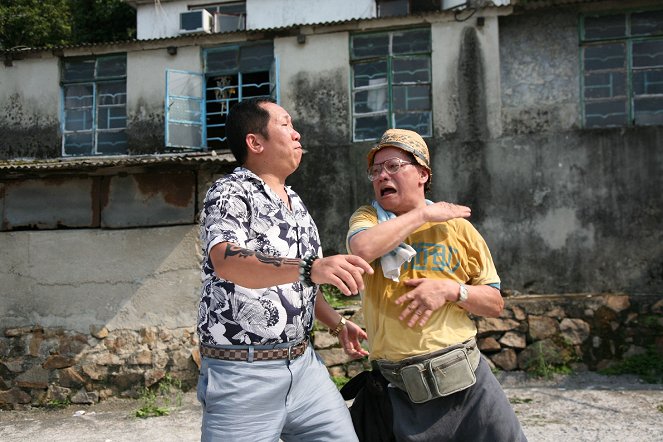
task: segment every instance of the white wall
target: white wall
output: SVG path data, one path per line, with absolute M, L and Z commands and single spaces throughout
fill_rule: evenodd
M 474 22 L 469 23 L 450 21 L 431 23 L 433 81 L 432 90 L 434 119 L 433 123 L 436 133 L 443 134 L 453 133 L 457 130 L 456 123 L 458 112 L 458 62 L 460 54 L 462 31 L 466 26 L 474 26 Z M 484 27 L 477 27 L 482 52 L 487 105 L 488 128 L 492 136 L 499 136 L 501 132 L 500 95 L 500 70 L 498 24 L 498 17 L 485 17 Z
M 295 24 L 312 24 L 362 18 L 371 18 L 376 16 L 375 7 L 375 0 L 246 0 L 247 18 L 247 30 L 285 27 Z M 152 39 L 176 36 L 179 31 L 179 13 L 187 11 L 189 6 L 216 4 L 233 0 L 221 0 L 213 1 L 207 0 L 165 1 L 137 5 L 137 39 Z
M 164 104 L 166 89 L 166 69 L 184 70 L 198 73 L 202 73 L 201 49 L 197 46 L 178 47 L 176 55 L 169 55 L 166 49 L 145 50 L 138 52 L 127 52 L 127 111 L 130 118 L 136 116 L 140 118 L 147 113 L 164 113 Z
M 259 29 L 288 26 L 296 24 L 312 24 L 360 18 L 368 18 L 375 17 L 375 0 L 251 0 L 247 0 L 247 29 Z
M 59 121 L 60 88 L 59 83 L 60 78 L 58 58 L 48 56 L 43 58 L 36 58 L 14 61 L 12 66 L 0 65 L 0 103 L 3 103 L 3 112 L 0 116 L 0 120 L 5 120 L 13 124 L 28 127 L 44 125 Z

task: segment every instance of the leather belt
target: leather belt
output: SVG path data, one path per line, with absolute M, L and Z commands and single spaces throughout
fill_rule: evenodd
M 200 352 L 202 356 L 220 360 L 241 361 L 246 361 L 250 362 L 255 361 L 280 360 L 292 360 L 302 355 L 306 350 L 308 346 L 308 338 L 298 344 L 287 347 L 276 348 L 258 349 L 254 347 L 224 348 L 219 348 L 207 346 L 203 344 L 200 345 Z

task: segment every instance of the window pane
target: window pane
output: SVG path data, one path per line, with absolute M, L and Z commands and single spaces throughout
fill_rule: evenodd
M 97 143 L 97 151 L 101 154 L 123 154 L 127 152 L 127 139 L 125 131 L 114 131 L 112 132 L 99 132 Z
M 101 107 L 98 112 L 98 118 L 97 127 L 100 129 L 118 129 L 126 127 L 126 113 L 124 107 Z
M 403 114 L 395 113 L 395 128 L 408 129 L 416 132 L 423 136 L 431 136 L 431 112 L 424 112 L 422 113 L 411 113 Z
M 91 130 L 93 125 L 92 112 L 92 108 L 86 109 L 75 109 L 65 110 L 64 116 L 65 120 L 65 131 L 74 131 Z
M 84 85 L 76 85 L 64 86 L 64 103 L 65 109 L 80 108 L 90 108 L 93 104 L 93 86 L 89 83 Z
M 199 100 L 187 99 L 178 99 L 171 96 L 170 113 L 170 119 L 178 121 L 187 121 L 196 122 L 201 120 L 201 104 Z
M 646 125 L 658 125 L 663 124 L 663 97 L 646 97 L 641 98 L 637 97 L 634 100 L 634 112 L 635 124 Z
M 614 100 L 595 102 L 589 102 L 585 104 L 585 115 L 586 127 L 599 127 L 622 126 L 627 125 L 627 108 L 625 99 Z
M 65 60 L 64 64 L 63 81 L 67 82 L 82 81 L 87 80 L 89 81 L 94 79 L 95 61 L 94 59 L 87 59 L 85 60 Z
M 663 34 L 663 10 L 659 10 L 657 11 L 652 11 L 633 13 L 631 17 L 631 34 L 634 36 L 639 36 Z
M 225 72 L 232 73 L 236 73 L 239 68 L 239 47 L 233 46 L 234 47 L 229 47 L 210 50 L 206 52 L 206 61 L 205 72 L 210 73 L 217 72 L 221 73 Z
M 102 106 L 109 105 L 118 105 L 126 103 L 126 83 L 123 81 L 119 82 L 99 83 L 97 89 L 98 96 L 97 101 L 98 105 Z
M 623 13 L 619 15 L 614 15 L 591 17 L 585 17 L 584 23 L 585 27 L 585 39 L 603 39 L 621 37 L 626 36 L 626 17 Z
M 430 57 L 412 57 L 410 58 L 394 58 L 392 67 L 393 71 L 393 83 L 418 82 L 424 82 L 428 83 L 431 81 L 430 70 Z
M 170 122 L 168 126 L 170 143 L 171 146 L 181 146 L 185 147 L 196 146 L 203 146 L 202 133 L 202 126 L 198 125 L 192 125 Z
M 377 0 L 377 9 L 378 17 L 400 16 L 408 14 L 408 0 Z
M 377 62 L 355 64 L 353 67 L 353 79 L 355 88 L 368 86 L 373 84 L 384 83 L 387 81 L 387 61 L 379 61 Z
M 420 110 L 431 110 L 430 95 L 430 86 L 426 85 L 420 86 L 395 86 L 393 89 L 393 107 L 395 112 L 401 111 Z
M 240 51 L 240 55 L 239 70 L 244 73 L 259 71 L 268 71 L 270 68 L 274 60 L 273 52 L 273 48 L 271 44 L 265 44 L 261 45 L 254 45 L 242 47 Z
M 607 98 L 622 96 L 626 96 L 626 76 L 624 72 L 608 72 L 606 73 L 591 74 L 585 75 L 584 83 L 584 96 L 586 99 Z
M 395 54 L 403 54 L 423 52 L 430 52 L 431 43 L 430 34 L 430 29 L 417 29 L 413 30 L 393 32 L 392 53 Z
M 126 76 L 126 54 L 121 56 L 101 57 L 97 60 L 97 71 L 96 78 L 122 77 Z
M 387 103 L 387 94 L 386 79 L 383 84 L 386 86 L 380 88 L 360 91 L 354 93 L 354 113 L 365 113 L 381 111 L 387 111 L 388 108 Z
M 373 34 L 352 36 L 351 45 L 351 58 L 354 59 L 365 58 L 379 56 L 385 56 L 389 54 L 389 34 L 384 33 L 382 34 Z
M 584 67 L 585 71 L 592 71 L 618 68 L 625 69 L 626 57 L 626 49 L 624 44 L 619 43 L 617 44 L 610 44 L 586 47 L 584 51 Z
M 91 133 L 75 133 L 73 134 L 65 134 L 64 149 L 66 155 L 90 155 L 93 151 L 93 139 L 94 135 Z
M 658 69 L 654 70 L 638 71 L 633 73 L 633 90 L 635 95 L 654 94 L 663 94 L 663 69 Z
M 250 74 L 242 75 L 241 80 L 242 84 L 241 89 L 243 98 L 264 96 L 266 97 L 270 96 L 271 86 L 269 71 L 264 71 L 262 72 L 257 72 Z
M 378 139 L 386 131 L 388 127 L 387 115 L 379 115 L 381 116 L 360 117 L 355 119 L 355 141 Z
M 663 67 L 663 40 L 651 40 L 649 41 L 633 42 L 633 68 L 646 67 Z

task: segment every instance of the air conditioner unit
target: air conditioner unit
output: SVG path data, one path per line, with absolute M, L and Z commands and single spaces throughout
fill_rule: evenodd
M 198 10 L 194 10 L 180 13 L 180 24 L 179 33 L 191 33 L 200 32 L 211 33 L 214 29 L 214 22 L 213 17 L 207 10 L 202 9 Z
M 215 13 L 215 32 L 226 32 L 241 31 L 245 30 L 245 25 L 246 15 L 243 13 L 239 14 L 235 14 Z

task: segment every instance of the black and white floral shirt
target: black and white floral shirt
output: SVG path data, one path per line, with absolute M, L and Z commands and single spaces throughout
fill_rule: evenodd
M 304 287 L 298 282 L 258 289 L 250 289 L 220 278 L 215 273 L 208 253 L 215 244 L 226 242 L 270 256 L 296 258 L 309 254 L 321 255 L 321 246 L 317 228 L 302 201 L 294 191 L 286 187 L 292 209 L 288 208 L 283 202 L 257 175 L 246 169 L 239 167 L 230 174 L 217 180 L 207 192 L 200 222 L 200 231 L 203 248 L 202 285 L 198 316 L 198 332 L 201 343 L 211 345 L 267 345 L 302 340 L 312 329 L 316 287 Z

